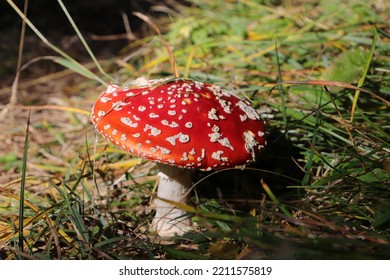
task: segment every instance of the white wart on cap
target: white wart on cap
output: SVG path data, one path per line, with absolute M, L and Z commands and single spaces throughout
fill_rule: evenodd
M 123 149 L 142 158 L 169 165 L 188 168 L 207 169 L 215 169 L 246 164 L 254 159 L 256 155 L 266 145 L 265 134 L 265 125 L 256 111 L 248 102 L 217 86 L 188 79 L 175 79 L 171 80 L 151 80 L 139 85 L 134 85 L 128 88 L 123 88 L 110 83 L 95 103 L 92 110 L 92 121 L 100 133 L 111 142 Z

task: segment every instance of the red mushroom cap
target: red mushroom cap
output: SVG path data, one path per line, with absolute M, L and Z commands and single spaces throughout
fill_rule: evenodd
M 255 156 L 265 145 L 265 125 L 255 110 L 248 102 L 217 86 L 188 79 L 175 79 L 171 80 L 143 80 L 143 84 L 122 88 L 116 85 L 109 84 L 93 106 L 91 119 L 98 131 L 111 142 L 123 149 L 140 157 L 161 163 L 188 168 L 196 168 L 210 170 L 230 166 L 242 165 L 254 160 Z

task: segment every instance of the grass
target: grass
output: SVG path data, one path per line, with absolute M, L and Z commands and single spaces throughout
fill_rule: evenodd
M 19 80 L 18 103 L 9 111 L 10 119 L 0 124 L 0 172 L 0 259 L 311 259 L 390 259 L 390 193 L 389 60 L 390 42 L 389 7 L 380 6 L 381 1 L 367 3 L 363 1 L 300 1 L 293 5 L 288 0 L 277 4 L 272 1 L 203 1 L 193 0 L 189 6 L 180 8 L 180 12 L 156 21 L 162 33 L 159 37 L 152 33 L 126 45 L 112 58 L 98 60 L 88 48 L 92 63 L 78 61 L 53 44 L 48 44 L 59 56 L 49 58 L 67 69 L 54 74 L 39 75 L 32 80 Z M 107 143 L 97 135 L 88 119 L 91 104 L 103 88 L 101 83 L 112 78 L 121 83 L 142 76 L 153 78 L 173 75 L 164 40 L 172 47 L 179 75 L 219 84 L 248 98 L 266 121 L 269 129 L 268 146 L 255 163 L 244 170 L 233 169 L 211 173 L 195 172 L 194 177 L 193 207 L 188 209 L 199 228 L 194 232 L 170 242 L 159 242 L 147 229 L 153 215 L 151 202 L 156 184 L 156 167 L 151 163 L 140 160 Z M 63 4 L 59 1 L 85 47 L 86 42 Z M 0 92 L 4 97 L 11 94 L 11 87 L 4 87 Z M 49 41 L 38 29 L 43 42 Z M 44 91 L 48 98 L 38 95 Z

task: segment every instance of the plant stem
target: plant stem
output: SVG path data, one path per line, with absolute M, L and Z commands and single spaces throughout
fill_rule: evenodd
M 157 197 L 155 202 L 156 208 L 156 212 L 155 217 L 152 223 L 152 227 L 160 237 L 172 237 L 177 234 L 180 235 L 186 232 L 190 229 L 190 221 L 185 210 L 182 209 L 181 205 L 185 204 L 186 198 L 186 193 L 191 183 L 191 171 L 187 169 L 179 168 L 161 164 L 159 164 L 160 171 L 159 172 L 159 183 L 157 193 Z

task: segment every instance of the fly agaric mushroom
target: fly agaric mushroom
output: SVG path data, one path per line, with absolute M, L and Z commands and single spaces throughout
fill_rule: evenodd
M 190 79 L 184 79 L 148 80 L 139 78 L 132 85 L 122 88 L 117 85 L 109 84 L 93 106 L 91 119 L 97 130 L 106 138 L 119 147 L 142 158 L 157 162 L 159 169 L 159 182 L 156 203 L 156 214 L 151 226 L 161 237 L 168 237 L 187 232 L 190 227 L 190 220 L 185 211 L 177 207 L 178 203 L 185 203 L 185 194 L 191 184 L 191 169 L 209 170 L 244 165 L 254 160 L 256 155 L 265 145 L 265 126 L 254 108 L 246 101 L 215 85 L 200 82 Z

